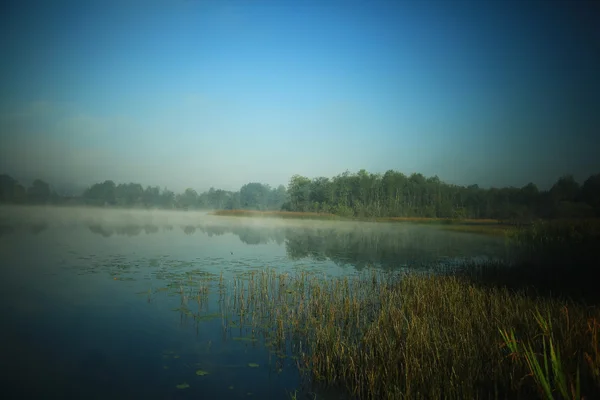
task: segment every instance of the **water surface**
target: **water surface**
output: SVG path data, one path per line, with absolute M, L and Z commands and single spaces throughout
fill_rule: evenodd
M 445 231 L 434 227 L 403 224 L 265 220 L 215 216 L 194 212 L 2 207 L 0 211 L 0 272 L 2 368 L 9 389 L 24 395 L 70 398 L 146 398 L 151 399 L 224 398 L 290 398 L 290 393 L 304 385 L 293 358 L 269 351 L 261 340 L 249 340 L 250 328 L 222 322 L 223 306 L 228 300 L 219 296 L 219 288 L 231 284 L 234 276 L 267 268 L 293 273 L 307 271 L 327 277 L 358 274 L 368 269 L 394 270 L 452 264 L 475 257 L 501 257 L 504 253 L 503 238 Z M 321 391 L 317 398 L 332 396 Z

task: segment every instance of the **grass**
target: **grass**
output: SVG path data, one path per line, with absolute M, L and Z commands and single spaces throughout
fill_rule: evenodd
M 274 270 L 252 270 L 227 281 L 220 275 L 218 287 L 222 328 L 226 337 L 245 338 L 265 345 L 277 359 L 291 358 L 306 384 L 289 396 L 303 398 L 326 387 L 341 391 L 347 398 L 368 399 L 488 399 L 600 399 L 600 294 L 595 272 L 600 235 L 600 223 L 596 220 L 542 221 L 509 231 L 506 236 L 512 262 L 472 265 L 435 274 L 412 272 L 407 274 L 366 271 L 351 277 L 333 278 L 305 271 L 281 274 Z M 205 304 L 207 292 L 202 292 L 197 304 Z
M 466 219 L 444 218 L 411 217 L 385 217 L 383 218 L 377 218 L 378 221 L 387 222 L 402 222 L 425 223 L 444 223 L 442 224 L 458 223 L 470 225 L 483 225 L 498 224 L 500 221 L 493 219 Z
M 471 282 L 494 287 L 506 287 L 516 290 L 525 290 L 532 295 L 540 295 L 564 298 L 574 298 L 591 303 L 600 303 L 600 289 L 596 278 L 598 266 L 598 253 L 600 242 L 600 220 L 558 220 L 556 221 L 539 221 L 529 226 L 507 231 L 507 241 L 511 263 L 490 263 L 483 265 L 465 265 L 460 271 L 453 271 Z
M 260 335 L 274 353 L 283 354 L 290 348 L 299 369 L 316 384 L 334 386 L 355 398 L 375 399 L 428 398 L 579 398 L 579 394 L 593 398 L 600 395 L 600 363 L 598 333 L 600 326 L 600 310 L 596 307 L 587 307 L 573 301 L 530 297 L 525 293 L 512 291 L 506 288 L 485 288 L 453 276 L 373 273 L 351 278 L 326 279 L 303 272 L 295 275 L 279 274 L 272 270 L 251 273 L 234 281 L 224 295 L 224 330 L 231 329 L 227 321 L 234 316 L 242 320 L 237 326 L 249 326 L 255 335 Z
M 399 274 L 371 272 L 353 277 L 328 279 L 324 276 L 302 272 L 295 274 L 279 274 L 274 271 L 255 271 L 235 279 L 229 287 L 221 284 L 224 328 L 247 326 L 279 357 L 292 356 L 301 372 L 313 385 L 335 387 L 353 398 L 368 399 L 468 398 L 551 399 L 600 398 L 600 299 L 594 261 L 600 239 L 600 224 L 596 221 L 541 221 L 507 232 L 507 239 L 513 262 L 472 265 L 442 274 Z M 230 324 L 232 318 L 240 319 L 235 325 Z

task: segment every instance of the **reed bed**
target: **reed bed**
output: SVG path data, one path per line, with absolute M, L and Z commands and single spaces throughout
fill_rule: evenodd
M 508 255 L 508 262 L 467 265 L 455 273 L 474 282 L 488 286 L 506 287 L 518 290 L 526 290 L 531 294 L 558 297 L 568 297 L 600 305 L 600 289 L 597 278 L 600 261 L 598 250 L 600 246 L 600 219 L 590 220 L 570 220 L 538 221 L 529 226 L 508 230 L 506 236 Z
M 570 301 L 534 298 L 503 288 L 482 288 L 458 277 L 423 274 L 393 274 L 373 271 L 352 277 L 330 278 L 305 272 L 280 274 L 273 270 L 251 271 L 219 285 L 224 334 L 248 335 L 250 340 L 261 340 L 279 357 L 292 356 L 300 372 L 315 384 L 337 387 L 349 397 L 365 399 L 472 398 L 575 398 L 600 396 L 600 359 L 599 348 L 600 310 Z
M 302 271 L 283 273 L 270 269 L 256 269 L 225 279 L 222 274 L 214 285 L 204 281 L 195 286 L 191 275 L 176 285 L 182 299 L 181 310 L 198 321 L 208 312 L 208 292 L 216 289 L 224 338 L 264 344 L 277 359 L 278 368 L 285 368 L 284 359 L 292 359 L 309 391 L 326 386 L 342 392 L 347 398 L 366 399 L 489 399 L 600 399 L 600 306 L 588 301 L 590 293 L 598 296 L 593 263 L 600 234 L 599 224 L 592 221 L 539 222 L 510 232 L 506 238 L 512 261 L 470 265 L 450 271 L 397 273 L 370 271 L 347 277 L 329 277 L 321 273 Z M 192 300 L 198 303 L 198 314 L 190 311 L 188 303 Z
M 500 221 L 495 219 L 485 219 L 459 218 L 461 219 L 453 218 L 447 218 L 425 217 L 384 217 L 382 218 L 378 218 L 379 221 L 400 222 L 427 223 L 439 223 L 448 224 L 455 223 L 469 225 L 489 225 L 500 224 Z

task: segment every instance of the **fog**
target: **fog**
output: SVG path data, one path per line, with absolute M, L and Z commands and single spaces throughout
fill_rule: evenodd
M 1 206 L 0 211 L 0 226 L 4 227 L 19 228 L 44 225 L 48 227 L 81 227 L 98 226 L 108 229 L 116 229 L 135 226 L 139 227 L 150 226 L 159 228 L 216 226 L 230 230 L 241 227 L 276 229 L 277 228 L 334 229 L 347 232 L 354 230 L 366 231 L 376 229 L 380 231 L 403 229 L 397 224 L 388 224 L 353 221 L 331 221 L 288 219 L 264 217 L 233 217 L 212 215 L 211 211 L 152 210 L 134 209 L 104 209 L 93 207 L 18 206 Z M 412 229 L 419 228 L 411 225 Z

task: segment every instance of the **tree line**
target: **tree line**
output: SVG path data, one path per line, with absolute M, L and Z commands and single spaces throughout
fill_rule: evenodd
M 265 210 L 279 210 L 287 200 L 287 192 L 285 186 L 280 185 L 275 189 L 266 184 L 258 183 L 248 183 L 235 192 L 212 188 L 200 194 L 190 187 L 182 193 L 176 193 L 170 190 L 156 186 L 143 187 L 140 183 L 125 183 L 117 184 L 111 180 L 93 184 L 77 196 L 63 195 L 56 192 L 47 182 L 37 178 L 30 187 L 26 188 L 13 178 L 5 174 L 0 174 L 0 203 L 19 204 L 39 204 L 108 206 L 130 208 L 201 209 L 242 209 Z
M 345 172 L 332 178 L 320 177 L 311 179 L 300 175 L 293 175 L 287 187 L 280 185 L 274 188 L 266 184 L 254 182 L 243 185 L 238 192 L 211 188 L 207 191 L 200 193 L 190 187 L 180 194 L 154 185 L 145 187 L 138 183 L 116 183 L 110 180 L 92 185 L 79 196 L 60 195 L 42 180 L 36 179 L 28 189 L 6 174 L 0 175 L 0 202 L 16 204 L 52 204 L 179 209 L 229 209 L 274 210 L 331 213 L 346 217 L 360 217 L 364 218 L 387 217 L 485 218 L 507 220 L 526 220 L 540 218 L 600 217 L 600 174 L 592 175 L 580 185 L 571 174 L 559 178 L 549 190 L 539 190 L 535 184 L 530 183 L 520 188 L 511 187 L 483 189 L 477 185 L 463 186 L 445 183 L 436 176 L 426 177 L 419 173 L 406 175 L 398 171 L 390 170 L 382 174 L 369 173 L 363 169 L 356 173 Z
M 560 177 L 549 190 L 539 190 L 535 184 L 529 183 L 521 188 L 509 187 L 484 189 L 477 185 L 463 186 L 445 183 L 436 176 L 426 177 L 419 173 L 407 175 L 391 169 L 383 174 L 374 174 L 361 170 L 354 174 L 347 172 L 331 178 L 322 177 L 311 179 L 298 175 L 292 177 L 288 186 L 288 202 L 283 205 L 284 209 L 294 211 L 309 211 L 330 212 L 344 216 L 365 217 L 412 217 L 513 219 L 588 217 L 600 216 L 600 174 L 591 175 L 581 186 L 571 174 Z

